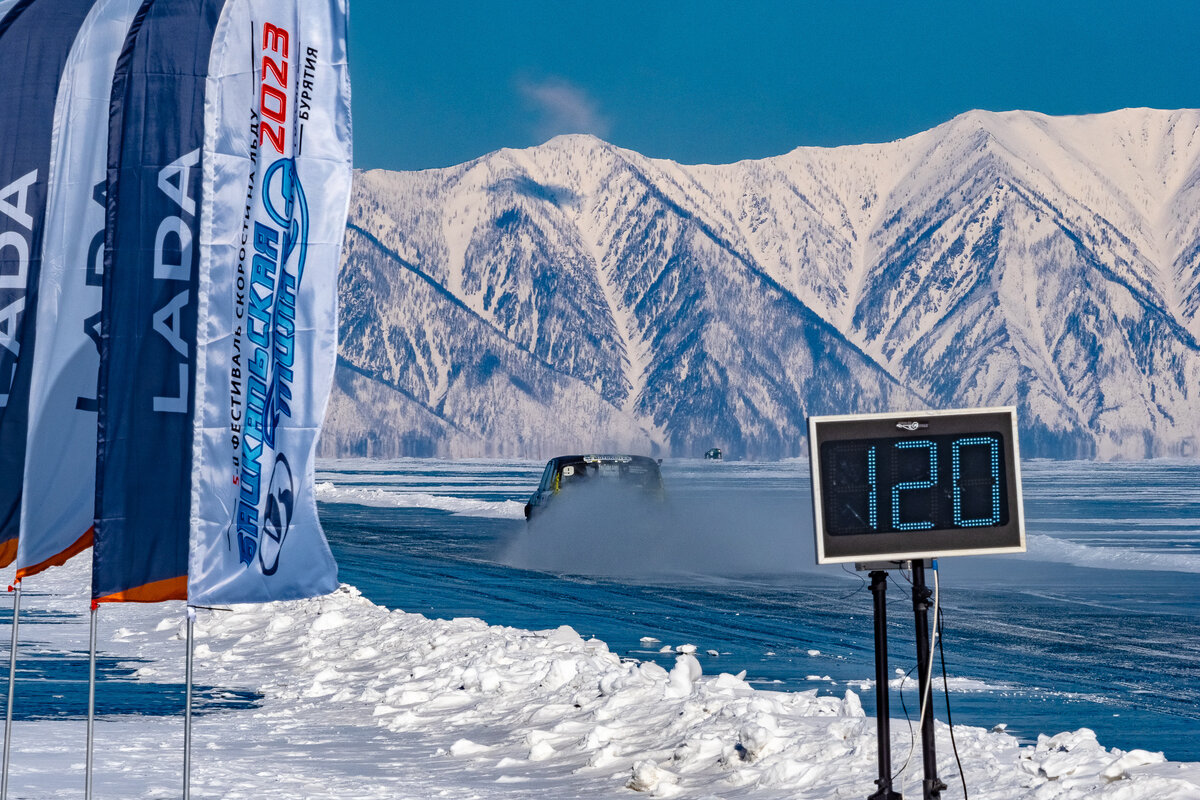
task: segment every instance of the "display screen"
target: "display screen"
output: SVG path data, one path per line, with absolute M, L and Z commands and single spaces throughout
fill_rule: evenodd
M 1006 473 L 1003 433 L 988 432 L 964 435 L 945 435 L 858 439 L 822 443 L 820 451 L 825 530 L 833 536 L 927 530 L 991 527 L 1008 524 Z
M 817 417 L 809 418 L 809 444 L 818 563 L 877 560 L 898 561 L 942 555 L 1021 552 L 1025 549 L 1015 408 L 1007 408 Z

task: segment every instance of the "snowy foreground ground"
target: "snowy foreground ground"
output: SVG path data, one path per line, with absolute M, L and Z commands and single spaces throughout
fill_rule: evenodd
M 198 716 L 194 729 L 192 796 L 200 798 L 577 798 L 648 797 L 812 799 L 865 798 L 873 791 L 876 766 L 875 726 L 852 691 L 841 697 L 756 690 L 733 674 L 704 675 L 697 657 L 681 651 L 673 670 L 616 657 L 601 640 L 584 641 L 569 627 L 545 632 L 493 627 L 474 619 L 441 621 L 378 607 L 346 585 L 332 596 L 293 603 L 198 612 L 196 655 L 196 683 L 262 692 L 260 708 Z M 1023 746 L 1006 733 L 959 726 L 956 735 L 971 798 L 1002 800 L 1200 800 L 1200 763 L 1168 763 L 1158 754 L 1104 749 L 1088 729 L 1042 737 L 1036 746 Z M 182 717 L 101 717 L 97 724 L 95 798 L 179 797 Z M 84 723 L 75 719 L 15 723 L 9 797 L 62 798 L 83 795 Z M 137 674 L 144 681 L 181 681 L 184 667 L 183 606 L 176 604 L 102 607 L 98 648 L 105 655 L 149 660 Z M 27 580 L 21 638 L 27 648 L 87 651 L 88 553 L 67 566 Z M 963 796 L 946 727 L 938 725 L 938 756 L 947 799 Z M 920 754 L 895 785 L 910 799 L 920 797 Z M 902 719 L 892 724 L 897 768 L 909 753 L 909 729 Z M 36 611 L 56 611 L 79 615 L 67 622 L 37 622 Z

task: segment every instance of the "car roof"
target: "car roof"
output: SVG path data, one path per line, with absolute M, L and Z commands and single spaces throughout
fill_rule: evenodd
M 549 461 L 557 466 L 574 463 L 628 463 L 651 464 L 657 466 L 657 461 L 651 457 L 638 455 L 612 454 L 581 454 L 579 455 L 571 455 L 557 456 Z

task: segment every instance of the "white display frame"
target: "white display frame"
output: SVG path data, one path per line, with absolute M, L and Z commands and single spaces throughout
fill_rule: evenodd
M 985 408 L 911 411 L 869 414 L 817 416 L 808 418 L 810 466 L 816 559 L 818 564 L 865 562 L 893 562 L 964 555 L 1024 553 L 1026 542 L 1016 410 L 1013 406 Z M 855 440 L 846 431 L 870 431 L 875 435 L 861 438 L 885 438 L 890 435 L 891 426 L 896 425 L 895 439 L 904 439 L 902 423 L 926 426 L 929 436 L 971 432 L 974 420 L 994 431 L 1001 429 L 996 423 L 1003 422 L 1005 457 L 1009 518 L 1008 525 L 989 528 L 929 529 L 896 533 L 872 533 L 855 536 L 833 536 L 826 531 L 819 451 L 823 442 Z M 985 542 L 980 546 L 945 546 L 949 529 L 957 536 Z

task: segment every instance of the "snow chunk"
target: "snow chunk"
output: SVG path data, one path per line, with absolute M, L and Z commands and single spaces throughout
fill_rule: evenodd
M 666 670 L 655 662 L 648 661 L 641 663 L 638 667 L 638 671 L 647 679 L 653 681 L 658 681 L 667 678 L 668 674 Z
M 1115 781 L 1128 777 L 1128 771 L 1138 767 L 1166 762 L 1163 752 L 1152 753 L 1144 750 L 1135 749 L 1116 759 L 1101 771 L 1101 776 L 1109 781 Z
M 347 618 L 341 612 L 334 610 L 329 610 L 319 615 L 312 623 L 310 629 L 317 632 L 331 631 L 343 627 L 347 624 Z
M 739 757 L 744 761 L 754 761 L 761 757 L 776 740 L 777 724 L 773 716 L 766 714 L 761 714 L 754 721 L 745 725 L 741 728 L 735 749 Z
M 857 718 L 865 717 L 865 713 L 858 695 L 847 689 L 842 702 L 842 712 L 843 716 Z
M 551 690 L 557 690 L 569 683 L 576 677 L 578 670 L 578 665 L 574 660 L 566 659 L 559 659 L 552 663 L 546 676 L 542 681 L 542 686 Z
M 583 644 L 583 639 L 570 625 L 562 625 L 549 634 L 547 641 L 553 644 L 574 645 Z
M 669 683 L 664 696 L 681 698 L 692 694 L 695 682 L 702 676 L 702 669 L 699 662 L 692 654 L 682 654 L 676 657 L 676 664 L 669 674 Z
M 632 768 L 632 774 L 630 780 L 626 783 L 626 787 L 635 791 L 662 794 L 663 789 L 669 787 L 673 788 L 677 780 L 676 776 L 669 772 L 660 768 L 655 761 L 647 759 L 635 763 Z
M 728 673 L 720 673 L 712 684 L 714 688 L 726 691 L 731 691 L 737 689 L 750 689 L 749 685 L 745 682 L 746 671 L 744 669 L 735 675 Z
M 530 747 L 528 759 L 532 762 L 550 760 L 556 753 L 555 748 L 547 741 L 542 741 L 537 742 Z
M 491 748 L 485 745 L 479 744 L 465 738 L 461 738 L 454 742 L 449 751 L 452 756 L 460 757 L 477 755 L 489 751 Z
M 1037 772 L 1053 781 L 1077 775 L 1097 774 L 1110 760 L 1108 752 L 1098 743 L 1095 732 L 1087 728 L 1082 728 L 1076 731 L 1060 733 L 1052 737 L 1039 735 L 1034 757 L 1041 756 Z

